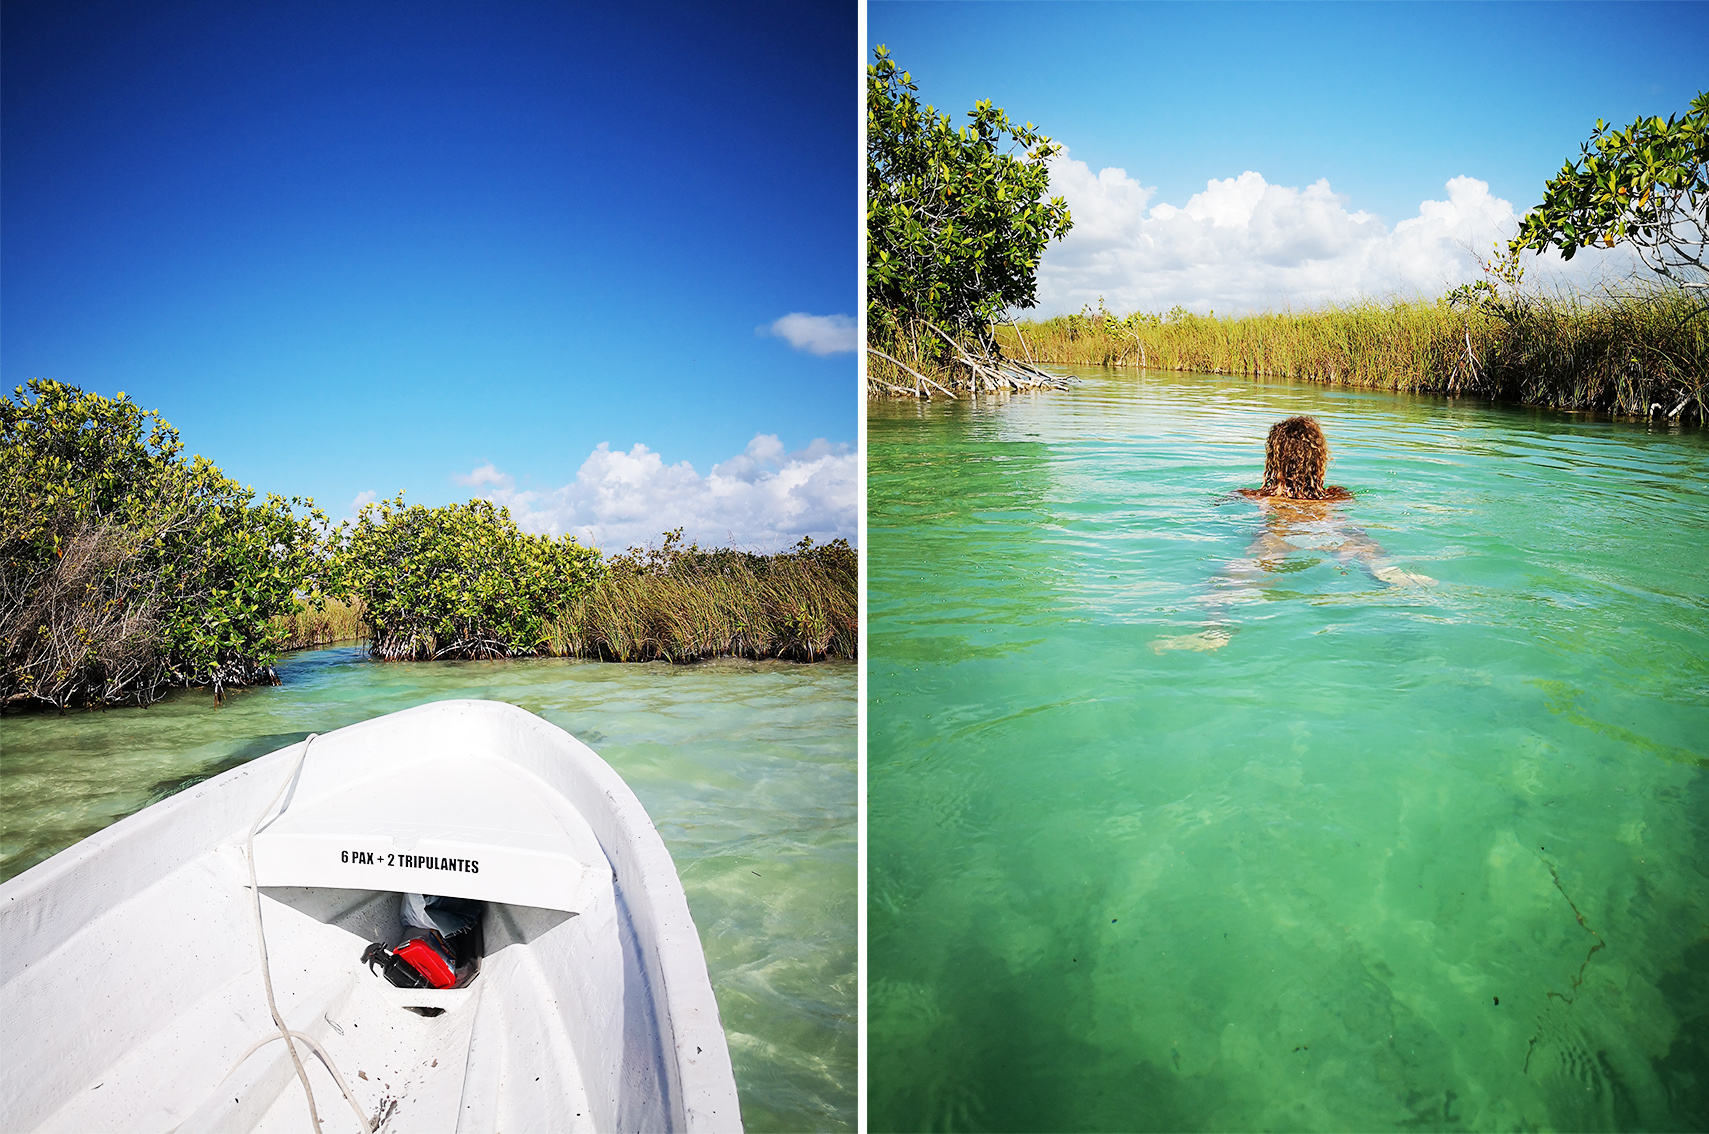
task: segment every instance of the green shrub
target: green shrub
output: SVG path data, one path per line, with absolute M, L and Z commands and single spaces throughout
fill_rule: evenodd
M 945 383 L 977 387 L 990 380 L 959 360 L 966 353 L 977 366 L 999 370 L 990 327 L 1009 308 L 1030 308 L 1036 303 L 1036 271 L 1044 248 L 1070 231 L 1072 220 L 1063 197 L 1049 197 L 1048 160 L 1062 149 L 1029 123 L 1016 123 L 988 100 L 978 101 L 959 130 L 950 116 L 921 103 L 911 74 L 899 68 L 885 46 L 879 44 L 867 69 L 867 334 L 869 389 L 929 395 L 930 386 L 947 393 Z
M 523 533 L 505 509 L 483 499 L 441 507 L 405 506 L 402 492 L 393 500 L 364 507 L 336 561 L 341 593 L 359 599 L 372 632 L 371 653 L 386 660 L 520 656 L 547 651 L 549 643 L 548 619 L 569 606 L 601 573 L 600 553 L 566 536 L 557 539 Z
M 141 410 L 122 393 L 112 399 L 51 381 L 33 380 L 0 403 L 0 699 L 6 705 L 150 702 L 174 685 L 237 685 L 276 681 L 271 666 L 285 637 L 273 618 L 296 607 L 296 594 L 315 592 L 326 519 L 305 499 L 267 496 L 260 502 L 202 456 L 185 461 L 177 432 L 154 412 Z

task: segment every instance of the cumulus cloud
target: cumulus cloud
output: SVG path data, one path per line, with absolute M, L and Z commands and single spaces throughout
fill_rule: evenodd
M 797 349 L 820 355 L 854 351 L 857 345 L 855 321 L 849 316 L 840 314 L 824 316 L 790 312 L 760 331 L 785 339 Z
M 492 463 L 488 462 L 472 470 L 467 474 L 453 474 L 452 478 L 455 483 L 472 487 L 491 486 L 508 489 L 512 484 L 511 478 L 497 469 Z
M 788 452 L 776 435 L 757 434 L 741 453 L 714 465 L 704 478 L 686 461 L 666 465 L 661 455 L 638 443 L 625 452 L 601 442 L 582 464 L 573 483 L 548 491 L 519 490 L 510 478 L 488 463 L 457 480 L 489 489 L 482 495 L 508 507 L 525 530 L 575 536 L 579 541 L 612 552 L 658 540 L 662 532 L 681 526 L 687 538 L 706 544 L 732 545 L 769 551 L 781 549 L 808 535 L 820 542 L 835 538 L 855 539 L 858 495 L 858 459 L 849 445 L 818 439 L 800 451 Z
M 1157 193 L 1116 167 L 1097 171 L 1063 153 L 1051 162 L 1052 190 L 1065 196 L 1075 222 L 1067 238 L 1047 249 L 1039 268 L 1040 315 L 1077 311 L 1102 295 L 1112 311 L 1164 310 L 1177 304 L 1197 312 L 1305 308 L 1367 296 L 1435 295 L 1481 276 L 1474 254 L 1488 255 L 1495 241 L 1508 239 L 1518 228 L 1513 204 L 1492 194 L 1486 182 L 1464 175 L 1445 182 L 1446 199 L 1422 201 L 1417 215 L 1389 227 L 1320 180 L 1303 188 L 1271 185 L 1256 171 L 1210 182 L 1182 206 L 1152 202 Z M 1552 253 L 1530 269 L 1546 281 L 1588 283 L 1609 272 L 1625 273 L 1632 257 L 1613 253 L 1603 256 L 1582 255 L 1568 264 Z

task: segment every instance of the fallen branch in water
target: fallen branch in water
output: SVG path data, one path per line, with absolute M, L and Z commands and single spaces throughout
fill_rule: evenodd
M 983 379 L 986 392 L 1009 391 L 1043 388 L 1066 388 L 1068 378 L 1047 374 L 1034 368 L 1004 359 L 994 347 L 986 349 L 982 356 L 975 356 L 961 343 L 935 324 L 927 322 L 926 326 L 937 334 L 956 352 L 974 378 L 970 384 L 976 392 L 980 389 L 979 380 Z
M 869 353 L 891 364 L 915 379 L 912 387 L 879 377 L 869 369 L 869 394 L 880 392 L 930 398 L 932 389 L 954 399 L 957 389 L 977 393 L 1007 393 L 1066 388 L 1072 381 L 1068 377 L 1044 372 L 1031 361 L 1024 362 L 1003 356 L 994 339 L 982 334 L 972 346 L 929 321 L 919 320 L 915 327 L 931 332 L 948 347 L 947 363 L 919 363 L 935 370 L 943 381 L 936 380 L 890 353 L 870 345 L 866 348 Z M 934 353 L 944 358 L 942 348 L 923 349 L 918 341 L 903 342 L 916 359 L 929 359 Z

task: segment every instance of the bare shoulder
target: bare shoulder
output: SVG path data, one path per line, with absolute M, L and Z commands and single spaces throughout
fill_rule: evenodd
M 1252 500 L 1299 503 L 1334 502 L 1354 500 L 1354 494 L 1343 486 L 1331 485 L 1323 488 L 1318 494 L 1307 496 L 1297 496 L 1268 486 L 1256 488 L 1243 488 L 1235 490 L 1238 495 Z

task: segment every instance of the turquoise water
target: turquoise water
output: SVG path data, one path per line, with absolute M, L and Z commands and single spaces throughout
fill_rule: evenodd
M 1134 371 L 1093 373 L 1071 391 L 992 402 L 875 405 L 869 417 L 869 1082 L 872 1129 L 1374 1130 L 1703 1129 L 1709 1121 L 1709 442 L 1703 434 L 1430 399 Z M 1259 482 L 1267 426 L 1294 412 L 1319 416 L 1334 453 L 1330 479 L 1357 495 L 1324 518 L 1269 516 L 1230 490 Z M 1332 547 L 1362 537 L 1383 551 L 1344 562 Z
M 356 649 L 333 649 L 293 655 L 280 668 L 283 686 L 236 692 L 217 710 L 206 693 L 181 694 L 148 709 L 4 717 L 0 781 L 4 802 L 0 877 L 10 877 L 78 839 L 197 781 L 318 732 L 429 701 L 472 696 L 508 701 L 538 714 L 584 740 L 621 773 L 645 805 L 675 860 L 706 953 L 749 1130 L 853 1129 L 856 1113 L 856 672 L 854 666 L 721 661 L 689 667 L 538 661 L 384 664 L 364 661 Z

